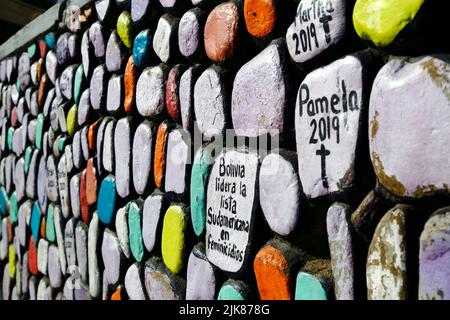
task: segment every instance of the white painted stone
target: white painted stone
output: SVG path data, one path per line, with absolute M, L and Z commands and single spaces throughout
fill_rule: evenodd
M 103 58 L 105 56 L 106 48 L 106 42 L 104 38 L 103 32 L 103 28 L 100 22 L 98 21 L 97 21 L 93 23 L 89 29 L 89 38 L 92 44 L 94 49 L 94 53 L 95 57 L 99 58 Z
M 66 273 L 70 274 L 73 270 L 77 269 L 76 252 L 75 228 L 75 222 L 74 218 L 70 218 L 72 219 L 68 220 L 65 226 L 64 237 L 64 245 L 67 264 L 67 269 Z
M 73 159 L 72 146 L 71 144 L 67 144 L 64 148 L 64 154 L 66 162 L 66 168 L 67 174 L 70 174 L 72 171 L 74 166 L 73 163 Z
M 175 48 L 171 48 L 171 38 L 175 36 L 178 31 L 178 25 L 175 27 L 171 25 L 167 19 L 166 15 L 162 15 L 158 22 L 157 28 L 153 37 L 153 48 L 156 54 L 162 62 L 167 63 L 171 55 L 171 50 Z
M 24 253 L 22 260 L 22 267 L 21 269 L 22 271 L 20 275 L 21 279 L 21 284 L 22 286 L 21 291 L 24 295 L 28 294 L 29 288 L 29 279 L 30 275 L 28 265 L 29 258 L 28 251 Z
M 119 112 L 122 106 L 123 102 L 124 89 L 123 88 L 123 75 L 112 75 L 108 83 L 107 96 L 107 104 L 106 102 L 107 111 L 111 113 Z
M 165 198 L 164 194 L 160 193 L 156 194 L 153 193 L 145 199 L 143 210 L 142 235 L 144 245 L 148 252 L 152 252 L 155 248 L 156 244 L 159 239 L 158 236 L 158 232 L 161 228 L 162 217 L 165 212 Z
M 346 9 L 347 1 L 339 0 L 304 0 L 299 3 L 295 20 L 287 30 L 286 36 L 287 46 L 292 59 L 298 63 L 303 63 L 313 58 L 331 46 L 339 42 L 343 37 L 349 26 L 346 25 Z
M 79 218 L 81 213 L 80 208 L 80 182 L 81 174 L 79 173 L 74 175 L 73 175 L 71 179 L 70 180 L 70 201 L 71 209 L 72 213 L 75 218 Z
M 5 260 L 8 254 L 8 238 L 7 234 L 8 230 L 7 223 L 7 219 L 5 216 L 2 220 L 2 234 L 0 244 L 0 260 Z M 9 271 L 8 269 L 8 273 L 9 275 Z
M 75 279 L 72 277 L 68 277 L 65 282 L 64 284 L 63 291 L 63 300 L 74 300 L 74 295 Z
M 81 130 L 80 138 L 81 142 L 81 148 L 83 157 L 86 162 L 89 158 L 90 154 L 88 142 L 88 132 L 89 128 L 90 127 L 86 126 Z
M 10 296 L 11 284 L 11 280 L 9 274 L 9 263 L 7 263 L 4 268 L 3 274 L 2 289 L 2 296 L 3 300 L 8 300 Z
M 39 283 L 37 289 L 36 300 L 51 300 L 51 295 L 49 298 L 49 293 L 48 288 L 49 290 L 49 285 L 48 278 L 44 277 L 39 281 Z
M 125 276 L 125 288 L 128 296 L 130 300 L 145 300 L 145 294 L 141 275 L 142 271 L 140 265 L 137 263 L 133 263 L 128 269 Z
M 33 276 L 33 277 L 30 278 L 29 283 L 29 296 L 30 300 L 37 300 L 37 287 L 38 285 L 37 278 Z
M 55 159 L 53 155 L 49 155 L 47 159 L 47 180 L 46 178 L 47 184 L 47 196 L 50 201 L 55 202 L 58 200 L 58 190 L 57 171 L 55 161 Z
M 37 79 L 37 71 L 38 63 L 37 61 L 31 64 L 29 73 L 31 77 L 31 81 L 34 85 L 38 85 L 39 83 Z
M 224 271 L 236 273 L 240 271 L 248 262 L 246 260 L 248 253 L 250 236 L 253 231 L 251 228 L 255 206 L 254 202 L 258 200 L 256 190 L 257 173 L 259 164 L 259 159 L 257 153 L 234 150 L 225 150 L 217 157 L 211 170 L 210 176 L 207 188 L 207 199 L 206 208 L 207 212 L 206 231 L 206 254 L 210 262 Z M 218 250 L 218 244 L 223 241 L 224 233 L 227 240 L 228 247 L 235 248 L 235 257 L 231 257 Z M 219 211 L 222 217 L 233 218 L 236 224 L 240 226 L 237 230 L 224 225 L 222 228 L 218 222 Z M 231 210 L 224 209 L 220 202 L 227 201 Z
M 108 121 L 104 128 L 103 138 L 102 155 L 103 168 L 108 172 L 112 173 L 114 169 L 114 132 L 116 121 Z M 145 147 L 144 145 L 140 147 Z
M 36 196 L 36 180 L 38 161 L 39 154 L 39 150 L 35 149 L 33 152 L 31 159 L 27 177 L 26 188 L 26 194 L 28 198 L 34 199 Z
M 26 178 L 24 168 L 24 160 L 23 158 L 19 158 L 19 159 L 16 163 L 14 177 L 14 182 L 16 194 L 16 198 L 18 202 L 21 202 L 25 195 L 25 188 Z
M 194 102 L 193 98 L 194 94 L 194 87 L 196 79 L 193 74 L 195 67 L 190 67 L 182 74 L 180 79 L 179 86 L 179 94 L 180 110 L 182 126 L 184 130 L 190 130 L 193 124 L 194 116 Z
M 65 155 L 62 155 L 58 164 L 58 186 L 60 203 L 63 216 L 67 218 L 70 214 L 70 208 L 71 208 L 69 188 L 70 188 L 69 182 L 66 165 L 66 160 Z
M 207 259 L 204 250 L 204 245 L 202 244 L 194 247 L 189 257 L 187 269 L 186 296 L 186 300 L 214 300 L 216 289 L 216 279 L 213 267 Z
M 167 69 L 161 65 L 158 66 L 145 68 L 139 77 L 136 87 L 136 106 L 139 113 L 145 117 L 154 117 L 159 115 L 165 110 L 165 84 L 167 76 Z
M 90 95 L 90 89 L 88 88 L 83 91 L 83 92 L 80 97 L 77 110 L 77 121 L 79 126 L 83 126 L 88 123 L 91 108 Z
M 103 21 L 107 16 L 108 11 L 109 7 L 111 4 L 111 0 L 97 0 L 99 1 L 95 1 L 95 10 L 100 21 Z
M 54 245 L 50 245 L 48 252 L 48 269 L 49 281 L 51 286 L 56 289 L 60 288 L 62 285 L 62 275 L 60 261 L 59 256 L 59 252 L 58 247 Z
M 87 244 L 88 238 L 88 226 L 79 220 L 75 229 L 76 254 L 77 258 L 78 268 L 82 281 L 86 282 L 88 279 L 88 242 Z
M 100 296 L 101 287 L 100 282 L 101 281 L 100 274 L 98 258 L 99 256 L 98 248 L 99 234 L 99 221 L 97 212 L 93 213 L 89 226 L 88 235 L 88 266 L 89 288 L 89 292 L 92 297 L 96 298 Z
M 182 129 L 173 129 L 169 134 L 167 144 L 166 160 L 165 183 L 165 192 L 172 192 L 178 194 L 184 194 L 188 188 L 187 183 L 190 172 L 188 165 L 191 159 L 190 148 L 191 143 L 190 136 L 187 132 Z
M 344 192 L 354 184 L 355 156 L 359 134 L 361 130 L 362 110 L 367 107 L 363 105 L 363 78 L 361 61 L 355 56 L 347 56 L 324 67 L 309 73 L 303 81 L 298 92 L 295 114 L 295 125 L 299 171 L 299 175 L 305 195 L 309 198 L 314 198 L 332 193 Z M 323 104 L 324 112 L 320 111 Z
M 61 92 L 64 97 L 69 100 L 71 100 L 73 96 L 73 87 L 76 69 L 78 68 L 78 65 L 73 65 L 69 66 L 62 72 L 59 83 Z
M 107 69 L 110 73 L 120 72 L 126 62 L 125 60 L 126 56 L 126 50 L 122 43 L 122 42 L 118 35 L 116 30 L 113 30 L 110 35 L 107 45 L 106 51 L 105 62 Z
M 44 239 L 40 239 L 38 243 L 37 254 L 37 261 L 38 269 L 43 275 L 47 275 L 48 259 L 48 251 L 49 245 L 48 241 Z
M 64 275 L 65 274 L 67 269 L 67 263 L 65 251 L 65 246 L 64 235 L 66 235 L 62 232 L 65 232 L 63 224 L 63 220 L 61 211 L 58 206 L 54 206 L 54 222 L 55 232 L 58 249 L 58 254 L 60 262 L 61 271 Z
M 77 131 L 74 135 L 72 141 L 72 150 L 74 166 L 78 169 L 81 169 L 84 163 L 84 159 L 82 154 L 81 141 L 81 131 Z
M 101 249 L 102 253 L 102 257 L 105 267 L 105 271 L 107 281 L 109 285 L 115 286 L 118 282 L 120 278 L 120 273 L 124 258 L 120 246 L 119 241 L 115 233 L 108 229 L 104 229 L 102 245 Z
M 123 198 L 127 197 L 130 193 L 131 179 L 131 136 L 132 134 L 130 126 L 130 118 L 123 118 L 118 120 L 115 128 L 114 139 L 115 163 L 116 185 L 117 192 L 119 196 Z
M 93 72 L 90 83 L 90 99 L 91 105 L 94 110 L 100 110 L 104 103 L 107 91 L 107 87 L 105 86 L 106 80 L 106 75 L 107 73 L 106 66 L 103 64 L 96 67 Z
M 146 263 L 144 271 L 145 283 L 146 290 L 149 300 L 184 300 L 185 296 L 185 288 L 186 284 L 184 279 L 173 274 L 166 268 L 161 258 L 154 257 L 149 260 Z
M 81 41 L 81 46 L 80 48 L 82 61 L 83 69 L 84 74 L 86 78 L 90 75 L 89 73 L 92 68 L 91 53 L 92 49 L 89 37 L 89 30 L 86 30 L 83 34 Z
M 128 221 L 128 213 L 126 207 L 121 207 L 123 208 L 118 209 L 116 213 L 115 224 L 116 231 L 117 233 L 117 237 L 119 241 L 120 247 L 123 253 L 128 260 L 131 257 L 131 253 L 129 244 Z
M 44 156 L 42 156 L 39 161 L 38 171 L 37 184 L 37 191 L 38 201 L 42 212 L 46 212 L 47 208 L 48 201 L 47 194 L 47 177 L 46 160 Z
M 143 194 L 147 189 L 149 185 L 151 171 L 152 173 L 154 146 L 154 129 L 152 123 L 145 121 L 140 124 L 137 128 L 134 135 L 132 156 L 133 156 L 132 168 L 133 176 L 133 181 L 135 189 L 138 194 Z
M 22 204 L 20 206 L 18 212 L 18 232 L 15 236 L 19 238 L 19 243 L 24 247 L 28 246 L 27 245 L 28 238 L 27 237 L 27 218 L 28 216 L 28 220 L 31 215 L 32 206 L 32 202 L 31 200 L 27 200 Z

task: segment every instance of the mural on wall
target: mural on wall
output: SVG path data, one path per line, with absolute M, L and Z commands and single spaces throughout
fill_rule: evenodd
M 0 298 L 4 300 L 166 299 L 215 300 L 295 299 L 299 300 L 450 299 L 450 51 L 448 47 L 448 19 L 438 19 L 440 8 L 434 1 L 340 0 L 101 0 L 88 2 L 85 7 L 69 6 L 62 12 L 59 24 L 0 61 Z M 441 29 L 440 42 L 431 36 Z

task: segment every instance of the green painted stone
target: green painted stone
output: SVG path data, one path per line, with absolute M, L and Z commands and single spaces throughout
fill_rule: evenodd
M 75 104 L 77 105 L 79 104 L 79 100 L 85 86 L 85 80 L 83 66 L 84 65 L 80 64 L 76 71 L 75 75 L 74 84 L 74 91 L 73 95 Z
M 315 277 L 308 273 L 303 272 L 299 272 L 296 282 L 295 297 L 296 300 L 327 300 L 327 295 L 325 290 L 321 282 Z
M 56 40 L 55 33 L 51 32 L 45 36 L 45 41 L 49 49 L 55 49 L 56 44 Z
M 229 285 L 224 285 L 220 290 L 218 296 L 218 300 L 245 300 L 244 298 L 233 286 Z
M 2 185 L 0 188 L 0 212 L 3 217 L 4 217 L 7 215 L 7 211 L 8 197 L 6 191 Z
M 11 224 L 14 225 L 17 223 L 18 219 L 18 204 L 16 196 L 16 192 L 14 191 L 11 196 L 9 200 L 9 204 L 10 220 Z
M 129 204 L 128 209 L 128 216 L 129 238 L 130 248 L 133 256 L 136 260 L 140 263 L 143 257 L 144 250 L 142 238 L 141 215 L 140 209 L 137 203 L 133 201 Z
M 74 136 L 73 135 L 76 131 L 78 126 L 77 115 L 77 105 L 74 104 L 70 109 L 68 113 L 66 121 L 67 125 L 67 130 L 70 136 Z
M 52 204 L 50 204 L 47 211 L 46 224 L 46 236 L 47 240 L 51 242 L 55 242 L 56 241 L 56 237 L 54 221 L 54 205 Z
M 30 164 L 33 150 L 31 146 L 28 146 L 25 151 L 24 162 L 24 168 L 25 174 L 27 174 L 29 169 Z
M 205 229 L 206 219 L 206 190 L 208 179 L 213 160 L 209 149 L 202 147 L 196 153 L 192 167 L 191 175 L 190 190 L 191 214 L 191 218 L 194 231 L 197 236 L 201 236 Z
M 9 129 L 8 127 L 7 141 L 7 145 L 9 150 L 12 150 L 12 145 L 14 130 L 14 128 L 10 127 Z
M 130 13 L 126 11 L 123 11 L 118 18 L 117 23 L 117 32 L 120 38 L 126 47 L 131 48 L 132 46 L 133 40 L 132 21 Z
M 58 139 L 57 144 L 57 148 L 59 152 L 59 154 L 63 154 L 62 153 L 65 149 L 66 144 L 67 140 L 67 137 L 65 136 L 60 136 Z
M 30 45 L 27 50 L 28 55 L 30 59 L 33 59 L 35 56 L 37 52 L 37 45 L 34 43 Z
M 45 118 L 44 118 L 43 114 L 39 114 L 37 118 L 37 120 L 35 130 L 35 145 L 37 149 L 41 150 L 42 148 L 42 139 L 44 132 L 44 122 Z

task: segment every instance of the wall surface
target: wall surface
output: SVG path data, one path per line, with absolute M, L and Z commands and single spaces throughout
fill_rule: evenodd
M 100 299 L 279 300 L 450 299 L 450 108 L 449 21 L 436 1 L 340 0 L 101 0 L 60 2 L 0 46 L 0 298 L 6 300 Z

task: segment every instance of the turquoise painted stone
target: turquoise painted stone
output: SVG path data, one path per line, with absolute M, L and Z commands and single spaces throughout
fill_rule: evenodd
M 144 250 L 142 238 L 141 215 L 141 211 L 139 205 L 134 201 L 129 204 L 128 209 L 128 216 L 129 238 L 130 248 L 133 256 L 136 260 L 140 263 L 143 257 Z
M 224 285 L 220 290 L 218 296 L 218 300 L 245 300 L 244 298 L 233 286 L 229 285 Z
M 7 145 L 9 150 L 12 150 L 12 144 L 14 132 L 14 128 L 13 127 L 9 127 L 11 128 L 8 128 L 7 141 Z
M 326 292 L 321 283 L 317 278 L 308 273 L 303 272 L 299 272 L 296 282 L 295 299 L 298 300 L 327 300 Z
M 151 34 L 149 29 L 144 29 L 135 37 L 133 49 L 133 57 L 135 65 L 139 68 L 141 68 L 146 65 L 150 55 L 151 45 L 152 47 L 151 38 Z
M 99 218 L 102 223 L 109 225 L 114 220 L 116 199 L 116 191 L 115 176 L 109 175 L 103 179 L 100 189 L 97 202 L 97 209 Z
M 3 217 L 7 215 L 7 211 L 8 197 L 6 192 L 4 188 L 5 187 L 0 187 L 0 212 Z
M 32 152 L 33 150 L 31 146 L 28 146 L 25 151 L 24 162 L 24 169 L 26 175 L 28 172 L 31 160 Z
M 56 241 L 56 237 L 54 221 L 54 205 L 52 204 L 50 204 L 47 211 L 46 224 L 45 223 L 46 231 L 46 236 L 47 240 L 51 242 L 55 242 Z
M 56 40 L 55 33 L 51 32 L 45 36 L 45 42 L 49 49 L 54 49 L 56 44 Z
M 85 80 L 83 66 L 84 65 L 80 64 L 77 69 L 75 74 L 74 85 L 74 91 L 73 95 L 75 104 L 78 105 L 81 95 L 85 87 Z
M 64 151 L 67 140 L 67 137 L 65 136 L 60 136 L 58 139 L 57 143 L 57 147 L 60 155 L 61 153 L 62 155 L 63 150 Z
M 204 232 L 206 221 L 206 190 L 208 178 L 213 161 L 210 150 L 202 146 L 196 153 L 192 167 L 191 175 L 190 190 L 191 214 L 192 223 L 195 234 L 199 236 Z
M 37 120 L 35 130 L 35 144 L 37 149 L 41 150 L 42 148 L 42 139 L 44 131 L 44 122 L 45 118 L 44 118 L 43 114 L 39 114 L 37 118 Z
M 32 211 L 31 217 L 30 224 L 31 231 L 34 239 L 34 243 L 38 243 L 40 231 L 41 221 L 42 216 L 41 211 L 39 207 L 38 201 L 34 201 Z
M 37 45 L 34 43 L 30 45 L 27 50 L 28 55 L 30 59 L 32 59 L 36 56 L 37 52 Z
M 16 88 L 19 93 L 21 93 L 22 89 L 21 91 L 20 79 L 19 77 L 16 81 L 15 86 L 16 84 Z
M 10 221 L 12 225 L 15 225 L 17 223 L 18 219 L 18 204 L 16 196 L 16 192 L 14 191 L 11 196 L 9 201 L 9 205 Z

